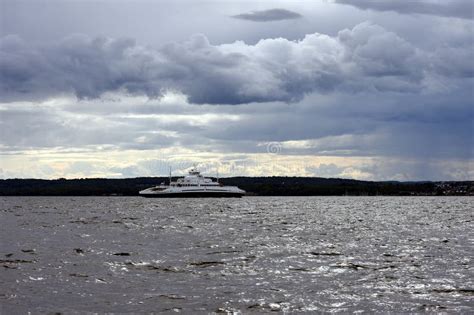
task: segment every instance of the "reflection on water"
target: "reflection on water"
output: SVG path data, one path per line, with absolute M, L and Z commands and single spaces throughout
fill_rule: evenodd
M 239 199 L 153 199 L 110 197 L 8 197 L 0 199 L 0 275 L 2 285 L 0 291 L 0 313 L 5 314 L 32 311 L 36 313 L 53 312 L 210 312 L 322 311 L 333 312 L 379 311 L 408 312 L 474 312 L 474 284 L 472 256 L 474 252 L 473 197 L 295 197 L 251 197 Z

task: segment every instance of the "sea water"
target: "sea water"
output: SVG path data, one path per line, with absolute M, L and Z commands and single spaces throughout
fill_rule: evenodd
M 474 198 L 468 197 L 247 197 L 240 199 L 146 199 L 138 197 L 2 197 L 0 203 L 0 314 L 26 313 L 143 312 L 223 313 L 292 312 L 448 312 L 474 313 Z

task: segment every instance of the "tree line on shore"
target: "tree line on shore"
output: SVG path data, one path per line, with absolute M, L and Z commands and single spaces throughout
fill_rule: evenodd
M 389 181 L 381 182 L 331 178 L 299 177 L 232 177 L 219 179 L 221 184 L 238 186 L 246 191 L 248 195 L 271 196 L 331 196 L 344 195 L 373 196 L 377 195 L 398 196 L 423 195 L 474 195 L 474 181 L 452 182 L 403 182 Z M 100 178 L 84 179 L 60 179 L 52 180 L 30 179 L 8 179 L 0 180 L 0 196 L 137 196 L 140 190 L 169 181 L 168 177 L 141 177 L 139 178 L 111 179 Z

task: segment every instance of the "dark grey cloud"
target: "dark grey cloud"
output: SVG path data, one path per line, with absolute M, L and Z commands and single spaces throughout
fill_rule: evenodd
M 233 18 L 251 21 L 256 22 L 266 22 L 286 20 L 297 19 L 302 17 L 302 15 L 298 13 L 284 9 L 280 9 L 273 9 L 258 11 L 253 11 L 249 13 L 245 13 L 232 16 Z
M 231 2 L 190 6 L 191 0 L 145 5 L 104 1 L 97 3 L 8 1 L 0 33 L 0 147 L 2 162 L 0 177 L 31 176 L 134 176 L 167 174 L 169 160 L 186 161 L 186 169 L 201 154 L 236 168 L 229 175 L 256 174 L 251 168 L 266 170 L 257 174 L 272 174 L 271 160 L 283 159 L 294 168 L 286 173 L 333 177 L 351 177 L 358 173 L 370 179 L 473 179 L 474 135 L 472 128 L 474 68 L 472 1 L 338 1 L 341 5 L 328 5 L 321 1 L 308 6 L 302 2 L 293 2 L 284 6 L 305 16 L 288 27 L 288 23 L 245 23 L 228 15 L 254 10 L 254 3 L 238 3 L 239 12 Z M 254 158 L 267 151 L 267 143 L 278 143 L 282 150 L 264 162 Z M 263 21 L 272 20 L 268 10 L 250 17 Z M 164 32 L 179 19 L 193 22 Z M 131 26 L 124 22 L 132 13 L 141 19 Z M 354 8 L 377 10 L 368 15 L 375 23 L 365 22 L 368 12 Z M 189 36 L 197 30 L 207 35 Z M 378 13 L 386 10 L 405 14 Z M 236 104 L 240 106 L 215 106 L 219 104 Z M 185 169 L 175 164 L 172 169 Z M 69 35 L 78 32 L 88 35 Z
M 347 93 L 321 98 L 313 95 L 296 104 L 289 106 L 282 106 L 278 104 L 266 104 L 258 107 L 261 111 L 239 107 L 242 119 L 226 122 L 223 129 L 222 124 L 211 124 L 198 132 L 206 139 L 212 139 L 228 146 L 228 151 L 239 150 L 246 152 L 264 152 L 266 147 L 257 147 L 256 143 L 276 142 L 282 143 L 283 151 L 289 154 L 348 156 L 381 156 L 419 159 L 440 158 L 469 158 L 474 156 L 474 135 L 472 131 L 472 88 L 469 84 L 462 88 L 443 93 L 408 95 L 390 92 L 378 92 L 354 94 Z M 303 141 L 303 146 L 286 146 L 285 142 Z
M 455 17 L 467 19 L 472 19 L 474 16 L 474 4 L 472 0 L 445 0 L 441 1 L 437 0 L 416 0 L 412 1 L 388 0 L 335 0 L 337 3 L 351 5 L 363 9 L 370 9 L 380 11 L 392 11 L 404 14 L 424 14 L 449 17 Z
M 450 50 L 430 52 L 421 50 L 394 33 L 372 23 L 362 23 L 351 29 L 343 30 L 333 37 L 316 33 L 307 35 L 298 42 L 280 38 L 262 40 L 254 45 L 238 42 L 222 45 L 212 45 L 204 35 L 196 35 L 186 41 L 171 43 L 157 49 L 141 46 L 129 39 L 92 38 L 82 35 L 74 35 L 52 44 L 30 45 L 17 36 L 7 36 L 0 41 L 0 99 L 4 101 L 25 100 L 37 100 L 71 93 L 82 99 L 100 97 L 104 92 L 119 91 L 157 97 L 169 90 L 179 91 L 185 94 L 191 103 L 228 104 L 238 104 L 275 101 L 294 102 L 300 100 L 308 93 L 329 93 L 336 90 L 358 92 L 364 91 L 391 91 L 403 93 L 419 92 L 427 78 L 434 73 L 445 75 L 467 77 L 472 76 L 472 50 L 469 45 L 455 47 L 456 61 L 449 60 Z M 454 66 L 446 66 L 450 62 Z

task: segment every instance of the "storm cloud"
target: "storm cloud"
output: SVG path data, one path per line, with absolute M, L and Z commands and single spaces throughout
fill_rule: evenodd
M 132 94 L 158 97 L 167 91 L 178 91 L 185 94 L 191 103 L 204 104 L 237 104 L 274 101 L 293 102 L 300 100 L 308 93 L 328 93 L 335 90 L 360 92 L 371 91 L 418 92 L 424 88 L 423 83 L 431 73 L 451 71 L 451 75 L 473 76 L 470 46 L 456 48 L 456 67 L 448 67 L 442 62 L 443 56 L 421 50 L 399 36 L 377 25 L 366 22 L 349 29 L 342 30 L 334 37 L 317 33 L 306 35 L 302 40 L 294 41 L 281 38 L 263 39 L 253 46 L 240 41 L 228 44 L 212 45 L 204 35 L 196 35 L 186 41 L 167 44 L 158 49 L 142 46 L 129 39 L 91 38 L 84 35 L 74 35 L 55 43 L 36 46 L 30 45 L 17 36 L 7 36 L 0 41 L 0 92 L 2 101 L 45 99 L 59 95 L 74 93 L 80 99 L 100 97 L 103 93 L 114 91 L 124 91 Z
M 266 22 L 286 20 L 297 19 L 302 17 L 302 15 L 298 13 L 284 9 L 268 9 L 270 10 L 257 11 L 253 11 L 249 13 L 245 13 L 232 16 L 234 18 L 238 19 L 251 21 L 256 22 Z
M 388 0 L 356 0 L 358 1 L 350 0 L 336 0 L 337 3 L 351 5 L 363 9 L 369 9 L 381 11 L 392 11 L 404 14 L 422 14 L 469 19 L 474 18 L 474 5 L 472 0 L 445 0 L 441 1 L 437 0 L 422 0 L 410 1 Z
M 316 176 L 390 180 L 473 179 L 474 135 L 473 131 L 474 32 L 471 1 L 337 1 L 288 1 L 280 4 L 291 12 L 274 12 L 272 3 L 232 2 L 158 1 L 144 4 L 139 2 L 37 2 L 7 0 L 0 38 L 0 177 L 92 177 L 165 175 L 170 164 L 180 174 L 195 162 L 210 175 L 218 167 L 223 176 L 260 175 Z M 274 22 L 291 16 L 299 12 L 304 18 Z M 250 20 L 229 17 L 245 12 Z M 135 23 L 126 23 L 132 16 Z

